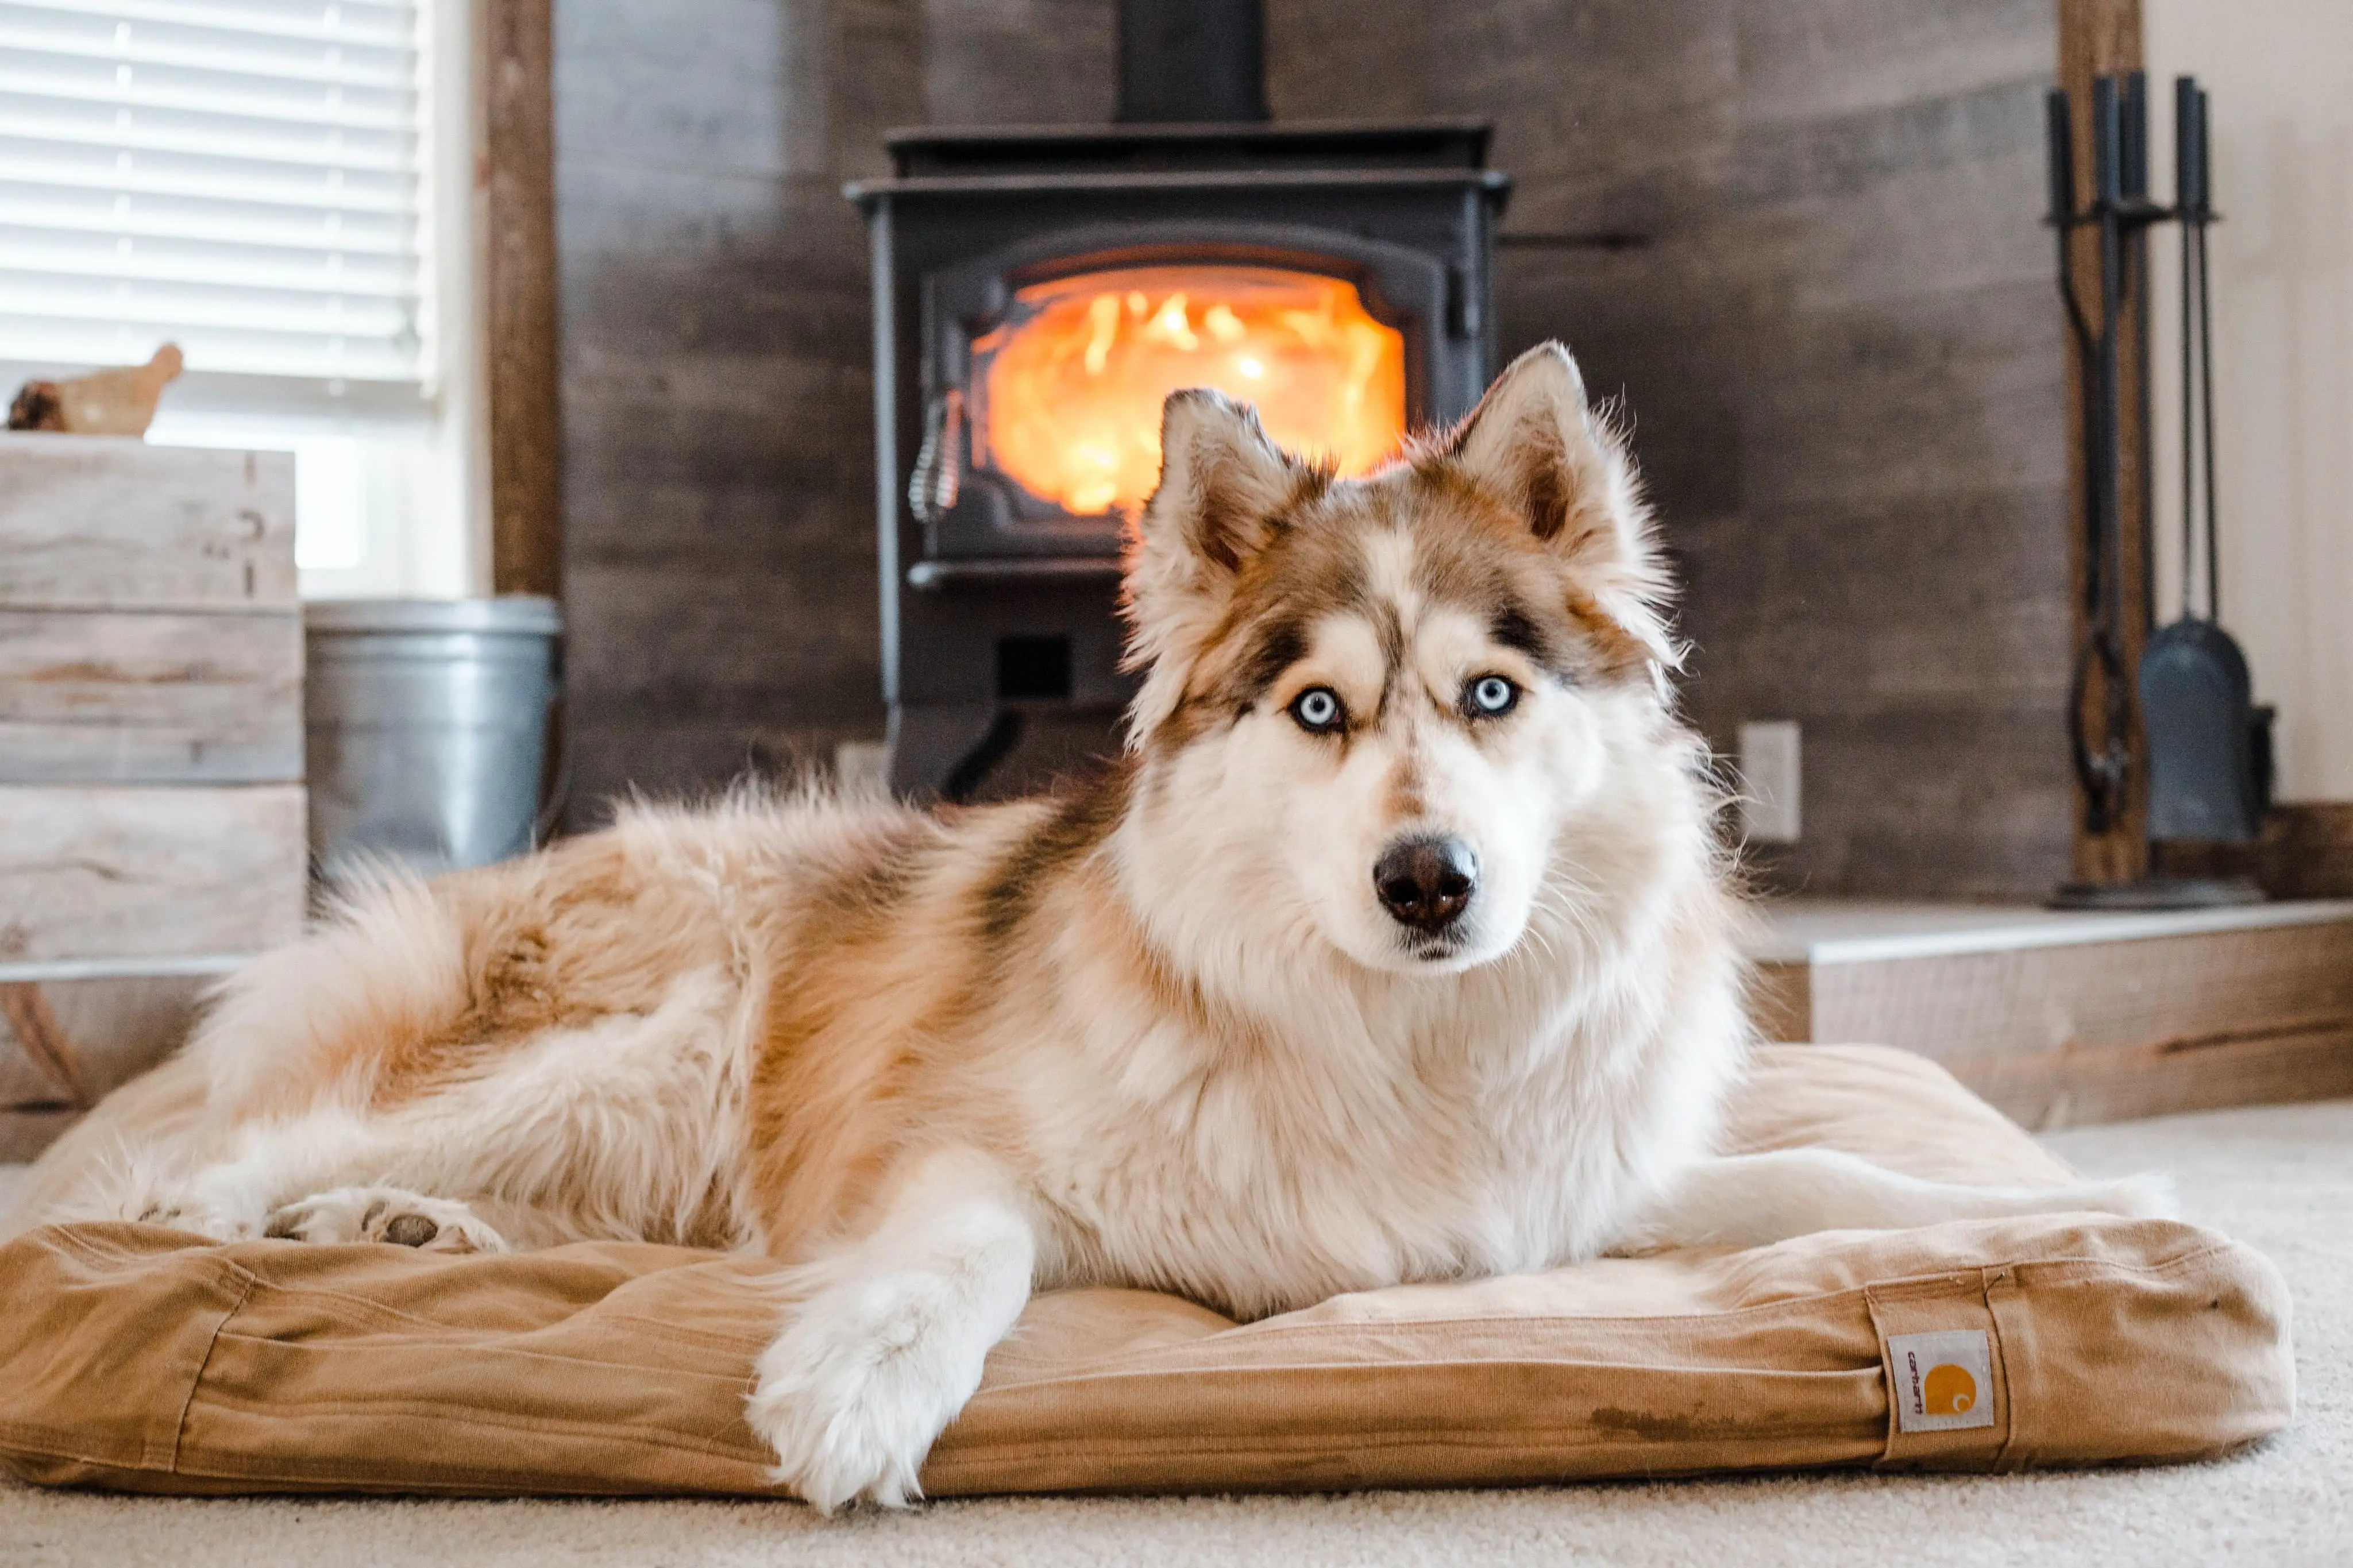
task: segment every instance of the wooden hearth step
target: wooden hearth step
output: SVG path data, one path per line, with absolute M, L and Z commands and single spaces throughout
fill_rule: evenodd
M 1790 900 L 1771 905 L 1759 947 L 1758 1019 L 1768 1039 L 1889 1043 L 1927 1055 L 2025 1125 L 2040 1129 L 2230 1105 L 2353 1096 L 2353 901 L 2311 900 L 2223 910 L 2116 914 L 1983 906 Z

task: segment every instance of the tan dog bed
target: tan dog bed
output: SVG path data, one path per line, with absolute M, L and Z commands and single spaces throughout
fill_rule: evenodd
M 2284 1426 L 2294 1403 L 2285 1286 L 2268 1260 L 2227 1238 L 2179 1223 L 2068 1215 L 1888 1233 L 1835 1232 L 1749 1251 L 1692 1250 L 1479 1282 L 1371 1291 L 1245 1326 L 1171 1297 L 1125 1290 L 1062 1291 L 1036 1300 L 923 1472 L 928 1493 L 1345 1488 L 1525 1482 L 1792 1467 L 1996 1468 L 2206 1457 Z M 23 1479 L 166 1492 L 344 1490 L 458 1493 L 773 1493 L 740 1407 L 775 1315 L 763 1261 L 651 1246 L 582 1245 L 521 1256 L 450 1258 L 382 1246 L 212 1245 L 157 1227 L 101 1225 L 41 1228 L 0 1248 L 0 1460 Z M 2065 1168 L 1932 1064 L 1873 1047 L 1769 1048 L 1737 1101 L 1740 1148 L 1824 1142 L 1929 1178 L 2010 1182 L 2066 1179 Z

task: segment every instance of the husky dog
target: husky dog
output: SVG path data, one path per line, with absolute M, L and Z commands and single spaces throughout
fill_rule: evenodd
M 924 1456 L 1035 1289 L 1097 1283 L 1165 1289 L 1250 1318 L 1381 1286 L 1553 1268 L 1608 1252 L 2058 1210 L 2153 1211 L 2164 1199 L 2147 1182 L 1996 1190 L 1922 1183 L 1825 1150 L 1718 1157 L 1710 1148 L 1748 1042 L 1741 931 L 1701 743 L 1674 716 L 1666 579 L 1630 462 L 1561 347 L 1547 344 L 1516 361 L 1458 428 L 1356 482 L 1275 449 L 1250 412 L 1200 390 L 1167 401 L 1162 474 L 1125 563 L 1131 665 L 1144 674 L 1122 762 L 1101 779 L 1042 799 L 928 814 L 879 801 L 738 796 L 706 811 L 636 808 L 614 827 L 512 864 L 381 889 L 231 981 L 187 1053 L 202 1100 L 186 1126 L 90 1180 L 67 1211 L 159 1220 L 226 1240 L 264 1236 L 477 1252 L 617 1237 L 749 1249 L 789 1266 L 747 1414 L 790 1487 L 819 1508 L 912 1499 Z

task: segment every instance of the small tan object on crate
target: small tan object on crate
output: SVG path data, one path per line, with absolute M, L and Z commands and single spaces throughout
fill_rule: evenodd
M 177 345 L 166 343 L 143 365 L 101 369 L 64 382 L 35 381 L 25 383 L 8 409 L 8 428 L 13 431 L 47 431 L 101 436 L 143 436 L 153 417 L 164 388 L 182 373 L 185 361 Z
M 26 1159 L 103 1093 L 175 1046 L 201 986 L 258 951 L 300 931 L 306 882 L 301 715 L 302 641 L 293 553 L 293 471 L 289 455 L 151 447 L 131 439 L 14 432 L 0 436 L 0 1160 Z

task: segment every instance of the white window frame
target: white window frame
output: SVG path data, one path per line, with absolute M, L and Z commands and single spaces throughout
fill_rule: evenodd
M 481 293 L 484 201 L 476 170 L 484 131 L 475 79 L 482 16 L 479 0 L 419 0 L 420 101 L 419 316 L 425 348 L 417 383 L 318 383 L 191 371 L 166 391 L 148 438 L 156 445 L 290 450 L 296 454 L 298 553 L 304 597 L 457 597 L 487 594 L 491 584 L 490 496 Z M 93 367 L 0 361 L 9 394 L 24 378 L 72 376 Z

